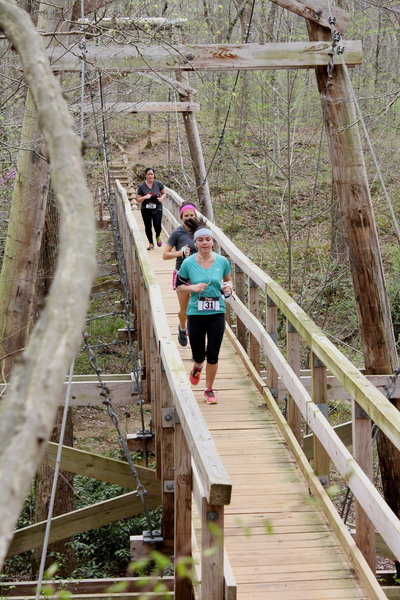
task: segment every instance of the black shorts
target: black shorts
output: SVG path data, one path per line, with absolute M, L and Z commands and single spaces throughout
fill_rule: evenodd
M 211 364 L 216 364 L 218 360 L 220 348 L 222 341 L 225 328 L 225 313 L 217 313 L 209 315 L 188 315 L 187 319 L 189 339 L 192 351 L 192 356 L 195 363 L 202 364 L 207 357 L 207 362 Z

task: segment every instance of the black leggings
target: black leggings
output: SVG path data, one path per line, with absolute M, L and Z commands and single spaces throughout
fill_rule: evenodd
M 214 364 L 218 363 L 219 353 L 225 327 L 225 313 L 218 313 L 210 315 L 188 315 L 188 330 L 192 353 L 193 361 L 199 364 L 203 363 L 206 357 L 209 364 Z M 207 338 L 207 346 L 206 343 L 206 336 Z
M 145 231 L 149 244 L 153 244 L 153 239 L 152 224 L 154 227 L 156 238 L 160 236 L 161 232 L 162 210 L 143 209 L 141 212 L 142 217 L 145 227 Z

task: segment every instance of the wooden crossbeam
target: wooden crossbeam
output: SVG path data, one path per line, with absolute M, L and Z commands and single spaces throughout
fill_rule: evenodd
M 103 110 L 113 113 L 153 113 L 198 112 L 200 109 L 200 104 L 193 102 L 115 102 L 113 103 L 106 103 Z M 93 113 L 93 108 L 91 104 L 84 104 L 83 109 L 84 113 Z M 100 104 L 94 106 L 94 110 L 100 111 L 102 109 Z M 80 107 L 75 106 L 75 110 L 80 112 Z
M 187 23 L 188 19 L 184 18 L 145 17 L 138 18 L 123 16 L 115 16 L 111 17 L 103 17 L 99 19 L 95 19 L 91 17 L 86 17 L 78 19 L 78 23 L 83 26 L 95 29 L 122 29 L 145 28 L 156 28 L 159 30 L 175 28 L 182 28 Z
M 118 584 L 123 585 L 125 593 L 139 591 L 143 594 L 152 589 L 157 582 L 162 582 L 168 590 L 172 590 L 174 579 L 171 575 L 163 578 L 151 577 L 132 577 L 89 579 L 85 579 L 75 580 L 71 579 L 61 580 L 46 580 L 43 586 L 55 592 L 62 590 L 68 591 L 72 594 L 96 594 L 107 593 L 114 586 Z M 0 596 L 23 597 L 27 598 L 30 596 L 35 597 L 37 588 L 37 581 L 15 581 L 0 583 Z
M 74 511 L 56 517 L 51 520 L 51 528 L 49 542 L 50 544 L 119 520 L 141 514 L 143 513 L 143 506 L 135 491 Z M 42 522 L 20 529 L 16 531 L 8 551 L 8 557 L 42 546 L 47 521 Z M 160 487 L 159 483 L 154 482 L 151 487 L 147 488 L 146 503 L 148 509 L 156 509 L 160 504 L 161 500 Z
M 239 70 L 280 69 L 288 68 L 293 69 L 311 68 L 328 65 L 331 42 L 326 41 L 259 44 L 180 45 L 172 47 L 150 46 L 88 46 L 85 58 L 91 68 L 109 72 L 164 71 L 216 71 Z M 79 52 L 67 51 L 63 48 L 49 49 L 49 55 L 53 70 L 81 72 L 81 57 Z M 335 63 L 345 63 L 350 66 L 360 64 L 362 60 L 361 42 L 343 40 L 344 54 L 334 56 Z
M 274 3 L 309 20 L 314 22 L 323 27 L 330 29 L 329 17 L 332 15 L 336 19 L 335 26 L 336 29 L 343 33 L 345 31 L 347 22 L 349 18 L 349 13 L 336 6 L 331 6 L 324 0 L 270 0 Z
M 62 451 L 60 468 L 65 471 L 90 477 L 103 481 L 120 485 L 129 489 L 136 489 L 136 482 L 134 478 L 127 462 L 106 457 L 67 446 L 63 446 Z M 146 489 L 157 484 L 155 470 L 137 465 L 134 465 L 137 471 L 141 482 Z M 58 444 L 49 441 L 47 447 L 45 457 L 51 465 L 55 465 Z

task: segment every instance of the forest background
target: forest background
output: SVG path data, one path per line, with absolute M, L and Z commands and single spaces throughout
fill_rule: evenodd
M 251 259 L 285 287 L 331 338 L 357 365 L 362 366 L 355 301 L 346 253 L 346 246 L 332 178 L 332 172 L 315 77 L 312 70 L 269 71 L 210 73 L 189 73 L 189 84 L 198 91 L 194 100 L 202 106 L 197 116 L 216 222 Z M 166 101 L 180 100 L 172 86 L 161 84 L 156 75 L 116 73 L 100 77 L 88 68 L 83 83 L 76 74 L 64 73 L 63 88 L 86 149 L 84 160 L 87 177 L 98 210 L 104 202 L 104 153 L 110 161 L 128 157 L 132 189 L 142 180 L 144 167 L 155 167 L 157 177 L 187 200 L 197 202 L 196 187 L 181 114 L 137 115 L 118 114 L 112 107 L 115 102 Z M 400 6 L 395 0 L 369 0 L 331 2 L 347 11 L 350 16 L 345 38 L 363 41 L 363 64 L 349 70 L 352 84 L 369 136 L 362 136 L 396 337 L 400 331 L 400 259 L 399 242 L 391 213 L 400 214 L 400 193 L 398 188 L 399 130 L 400 123 L 399 48 Z M 71 24 L 70 44 L 94 43 L 104 45 L 197 43 L 282 42 L 309 40 L 303 19 L 267 0 L 259 2 L 213 2 L 203 0 L 194 2 L 113 2 L 96 12 L 96 18 L 113 17 L 112 25 L 104 30 L 94 25 L 85 37 L 76 22 Z M 6 40 L 1 40 L 0 89 L 0 252 L 3 256 L 18 154 L 22 150 L 20 140 L 26 93 L 18 59 Z M 146 17 L 187 18 L 185 26 L 167 30 L 145 26 L 120 26 L 118 16 L 137 18 Z M 21 2 L 36 22 L 39 5 L 35 2 Z M 373 153 L 379 165 L 388 193 L 386 197 L 379 179 Z M 105 114 L 101 109 L 101 102 L 109 107 Z M 107 134 L 104 146 L 103 125 Z
M 190 74 L 190 85 L 197 90 L 195 99 L 202 107 L 197 116 L 216 222 L 248 256 L 293 294 L 296 300 L 352 359 L 359 363 L 361 359 L 357 320 L 340 215 L 337 209 L 328 149 L 314 73 L 311 69 Z M 397 340 L 400 331 L 399 244 L 387 199 L 380 183 L 371 148 L 380 167 L 394 213 L 398 215 L 400 204 L 398 178 L 400 108 L 399 69 L 400 6 L 396 0 L 342 1 L 330 4 L 345 9 L 351 15 L 344 38 L 362 40 L 363 64 L 349 70 L 355 94 L 370 140 L 363 134 L 366 160 Z M 97 20 L 105 16 L 187 18 L 186 25 L 168 30 L 144 26 L 119 29 L 117 18 L 111 29 L 91 28 L 94 39 L 85 40 L 103 45 L 196 43 L 283 42 L 308 40 L 304 19 L 266 0 L 259 2 L 173 2 L 169 0 L 160 5 L 147 2 L 113 2 L 96 13 Z M 141 181 L 143 168 L 149 165 L 155 167 L 157 177 L 178 191 L 185 200 L 197 201 L 196 188 L 184 129 L 180 114 L 124 115 L 113 113 L 112 107 L 106 114 L 110 159 L 116 158 L 122 149 L 131 152 L 133 187 Z M 4 248 L 11 193 L 15 174 L 26 88 L 18 70 L 19 62 L 3 40 L 0 79 L 1 117 L 0 164 L 1 254 Z M 63 87 L 87 146 L 97 148 L 85 154 L 86 171 L 95 198 L 99 198 L 102 182 L 101 114 L 98 76 L 87 69 L 83 98 L 78 76 L 64 73 Z M 106 77 L 101 91 L 104 103 L 179 100 L 176 90 L 140 74 L 115 73 Z M 152 151 L 140 156 L 135 152 L 144 139 Z M 37 17 L 38 3 L 28 5 L 34 22 Z M 93 107 L 80 118 L 81 102 Z

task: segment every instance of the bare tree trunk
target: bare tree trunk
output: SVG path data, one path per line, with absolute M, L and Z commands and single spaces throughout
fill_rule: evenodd
M 17 175 L 13 191 L 9 226 L 0 278 L 3 283 L 0 289 L 0 355 L 6 357 L 2 363 L 1 380 L 8 381 L 15 359 L 25 346 L 28 338 L 30 319 L 32 315 L 40 248 L 45 216 L 49 174 L 49 167 L 44 142 L 41 134 L 31 93 L 28 91 L 25 107 L 20 144 L 22 149 L 19 153 L 17 167 Z M 72 9 L 73 0 L 62 0 L 56 8 L 46 4 L 39 11 L 38 29 L 43 30 L 54 30 L 59 23 L 64 21 Z
M 78 349 L 92 283 L 95 272 L 95 221 L 91 197 L 85 182 L 81 160 L 81 144 L 74 131 L 74 125 L 59 84 L 53 74 L 40 36 L 33 27 L 29 16 L 12 0 L 0 0 L 0 26 L 21 57 L 26 81 L 30 88 L 50 157 L 52 183 L 55 191 L 61 226 L 59 260 L 53 284 L 44 309 L 30 337 L 29 345 L 14 368 L 12 380 L 6 397 L 0 404 L 0 465 L 2 500 L 0 507 L 0 569 L 3 563 L 12 534 L 26 495 L 51 433 L 60 393 L 68 367 Z
M 28 338 L 29 322 L 32 313 L 41 238 L 44 224 L 48 174 L 48 165 L 44 142 L 38 130 L 33 99 L 28 91 L 25 107 L 25 114 L 22 127 L 21 146 L 17 166 L 17 175 L 13 191 L 9 225 L 1 273 L 0 302 L 0 331 L 1 355 L 6 357 L 2 364 L 2 380 L 8 381 L 14 361 L 20 351 L 24 349 Z
M 390 374 L 397 365 L 397 357 L 390 311 L 383 271 L 372 204 L 354 109 L 344 67 L 336 64 L 329 82 L 326 68 L 316 67 L 316 74 L 330 147 L 333 170 L 340 208 L 343 215 L 353 283 L 357 302 L 357 308 L 366 372 L 368 374 Z M 385 500 L 396 515 L 400 518 L 400 496 L 398 492 L 398 483 L 400 479 L 400 452 L 381 432 L 378 437 L 378 452 Z M 311 40 L 330 40 L 330 32 L 308 21 L 307 26 Z
M 44 306 L 45 299 L 49 292 L 56 268 L 58 252 L 59 234 L 59 219 L 53 191 L 50 188 L 48 196 L 45 225 L 41 248 L 35 298 L 36 304 L 33 317 L 37 320 Z M 45 459 L 37 470 L 35 481 L 35 522 L 40 522 L 47 519 L 54 472 Z M 75 567 L 75 556 L 72 546 L 66 543 L 70 540 L 66 539 L 49 545 L 47 555 L 46 568 L 57 561 L 59 565 L 57 575 L 66 577 Z M 73 510 L 73 473 L 61 471 L 58 481 L 53 510 L 53 517 Z M 73 412 L 70 408 L 68 411 L 63 444 L 73 447 Z M 57 411 L 55 425 L 50 440 L 58 443 L 64 409 L 60 407 Z M 36 549 L 34 553 L 32 569 L 34 573 L 38 570 L 41 559 L 41 549 Z M 55 559 L 59 554 L 63 558 L 60 560 Z

